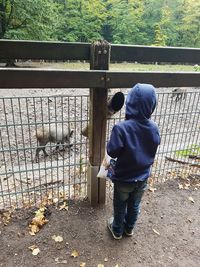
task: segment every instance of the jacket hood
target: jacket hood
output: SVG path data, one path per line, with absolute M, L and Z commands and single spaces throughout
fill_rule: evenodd
M 128 94 L 126 100 L 126 109 L 125 111 L 126 115 L 126 119 L 130 119 L 130 118 L 142 120 L 140 119 L 148 119 L 152 116 L 151 115 L 155 109 L 157 101 L 157 99 L 155 89 L 151 84 L 143 84 L 137 83 L 131 90 Z

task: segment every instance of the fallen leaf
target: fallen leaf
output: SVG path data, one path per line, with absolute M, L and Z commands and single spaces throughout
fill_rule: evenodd
M 28 247 L 32 252 L 32 255 L 37 256 L 35 255 L 39 255 L 37 254 L 41 251 L 40 250 L 36 245 L 33 245 Z
M 59 210 L 63 210 L 64 209 L 68 211 L 68 207 L 66 202 L 64 202 L 63 205 L 62 204 L 59 208 Z
M 79 256 L 78 252 L 75 250 L 73 250 L 71 254 L 71 256 L 75 258 Z
M 67 260 L 61 260 L 60 263 L 65 264 L 67 263 Z
M 157 235 L 161 235 L 160 234 L 157 230 L 153 229 L 152 229 L 154 233 L 156 233 Z
M 44 213 L 46 209 L 45 207 L 42 207 L 35 212 L 35 216 L 32 220 L 32 221 L 29 225 L 29 230 L 30 228 L 29 234 L 31 235 L 35 235 L 38 231 L 39 233 L 40 228 L 49 221 L 45 218 L 45 217 Z
M 12 214 L 14 211 L 14 209 L 12 208 L 8 210 L 3 212 L 2 215 L 2 220 L 5 226 L 9 224 L 11 219 Z
M 195 202 L 193 198 L 191 197 L 189 197 L 189 199 L 193 204 Z
M 105 258 L 104 261 L 107 262 L 108 260 L 108 258 Z
M 55 260 L 58 264 L 59 262 L 59 257 L 55 258 Z
M 39 248 L 35 248 L 32 252 L 32 256 L 33 255 L 35 256 L 39 254 L 40 250 Z
M 53 201 L 54 204 L 58 203 L 59 199 L 58 198 L 54 198 Z
M 184 189 L 188 190 L 190 186 L 190 184 L 185 184 L 184 187 Z
M 59 236 L 53 235 L 52 238 L 55 242 L 62 242 L 63 241 L 63 237 L 61 236 Z
M 29 227 L 30 229 L 29 234 L 31 235 L 35 235 L 38 231 L 39 233 L 39 227 L 38 226 L 34 224 L 30 224 Z
M 179 189 L 183 189 L 183 185 L 181 184 L 177 185 L 179 186 Z
M 80 267 L 86 267 L 86 263 L 85 262 L 81 262 L 80 265 Z
M 60 260 L 58 256 L 57 258 L 55 258 L 56 263 L 60 263 L 65 264 L 67 263 L 67 260 Z
M 153 187 L 149 187 L 148 189 L 149 191 L 154 193 L 157 189 Z
M 192 219 L 188 218 L 188 222 L 192 223 Z

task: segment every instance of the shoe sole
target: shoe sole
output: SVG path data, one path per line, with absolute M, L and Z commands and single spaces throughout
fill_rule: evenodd
M 124 232 L 127 237 L 132 237 L 133 235 L 133 231 L 131 234 L 126 232 L 125 230 Z
M 117 240 L 123 239 L 122 238 L 122 236 L 117 237 L 113 232 L 113 231 L 110 224 L 106 225 L 108 226 L 108 228 L 112 234 L 113 238 Z

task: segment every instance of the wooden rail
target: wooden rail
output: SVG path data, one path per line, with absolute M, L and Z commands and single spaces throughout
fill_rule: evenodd
M 22 59 L 26 60 L 31 59 L 58 60 L 90 60 L 90 43 L 79 43 L 57 42 L 24 41 L 0 40 L 0 59 Z M 117 45 L 111 44 L 111 56 L 110 60 L 120 62 L 124 61 L 133 62 L 160 62 L 183 63 L 200 64 L 200 49 L 198 48 L 163 47 L 143 46 L 127 45 Z
M 177 63 L 189 63 L 196 64 L 200 63 L 200 49 L 198 48 L 191 48 L 169 47 L 160 47 L 146 46 L 116 45 L 112 45 L 112 49 L 111 60 L 114 61 L 118 61 L 118 62 L 122 61 L 135 62 L 133 61 L 142 62 L 156 62 Z
M 0 68 L 0 88 L 86 88 L 95 87 L 100 88 L 105 87 L 105 83 L 104 78 L 105 73 L 101 71 L 93 71 L 91 74 L 91 71 L 75 71 L 59 70 L 51 69 L 53 70 L 45 69 L 40 69 L 8 68 Z
M 170 72 L 117 72 L 102 70 L 79 71 L 59 70 L 42 69 L 6 68 L 0 68 L 0 88 L 128 88 L 132 87 L 135 83 L 150 83 L 157 87 L 200 87 L 200 73 L 196 72 L 168 73 Z
M 26 60 L 31 59 L 36 60 L 34 59 L 53 60 L 90 60 L 90 44 L 84 43 L 72 43 L 50 42 L 28 41 L 20 41 L 4 40 L 0 40 L 0 59 L 21 59 Z

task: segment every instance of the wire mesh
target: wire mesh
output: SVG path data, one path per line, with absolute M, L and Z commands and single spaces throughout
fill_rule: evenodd
M 88 152 L 88 139 L 81 135 L 82 131 L 88 123 L 89 117 L 89 95 L 75 95 L 77 96 L 68 95 L 32 97 L 10 97 L 0 98 L 0 202 L 0 209 L 12 206 L 30 206 L 45 200 L 57 202 L 60 199 L 79 199 L 87 196 L 87 174 Z M 151 173 L 151 178 L 158 183 L 172 178 L 194 176 L 199 178 L 199 159 L 194 157 L 200 154 L 200 92 L 198 89 L 189 91 L 178 99 L 176 99 L 177 94 L 173 94 L 171 89 L 163 90 L 158 88 L 158 104 L 152 117 L 157 123 L 159 127 L 161 135 L 161 141 Z M 113 125 L 119 121 L 124 119 L 125 111 L 125 107 L 120 111 L 107 121 L 107 141 Z M 36 132 L 44 133 L 44 127 L 49 142 L 44 146 L 36 139 Z M 62 151 L 63 145 L 63 141 L 61 137 L 69 136 L 70 130 L 73 130 L 72 138 L 64 139 L 64 151 Z M 43 150 L 39 151 L 39 158 L 35 157 L 38 146 L 46 151 L 48 155 L 46 158 Z M 53 137 L 52 129 L 56 129 Z M 126 94 L 128 90 L 121 90 Z M 112 90 L 112 95 L 116 90 Z
M 88 140 L 80 134 L 83 127 L 87 124 L 88 116 L 88 96 L 51 96 L 45 97 L 22 97 L 0 98 L 1 113 L 0 116 L 0 156 L 0 208 L 14 205 L 18 207 L 29 205 L 43 201 L 45 198 L 56 201 L 60 198 L 67 199 L 84 197 L 86 194 L 86 169 L 88 149 Z M 66 138 L 73 129 L 73 134 L 69 141 Z M 36 152 L 37 148 L 41 148 L 38 158 L 36 156 Z M 38 132 L 40 138 L 40 142 L 37 141 L 36 132 Z M 44 156 L 44 148 L 48 156 Z

